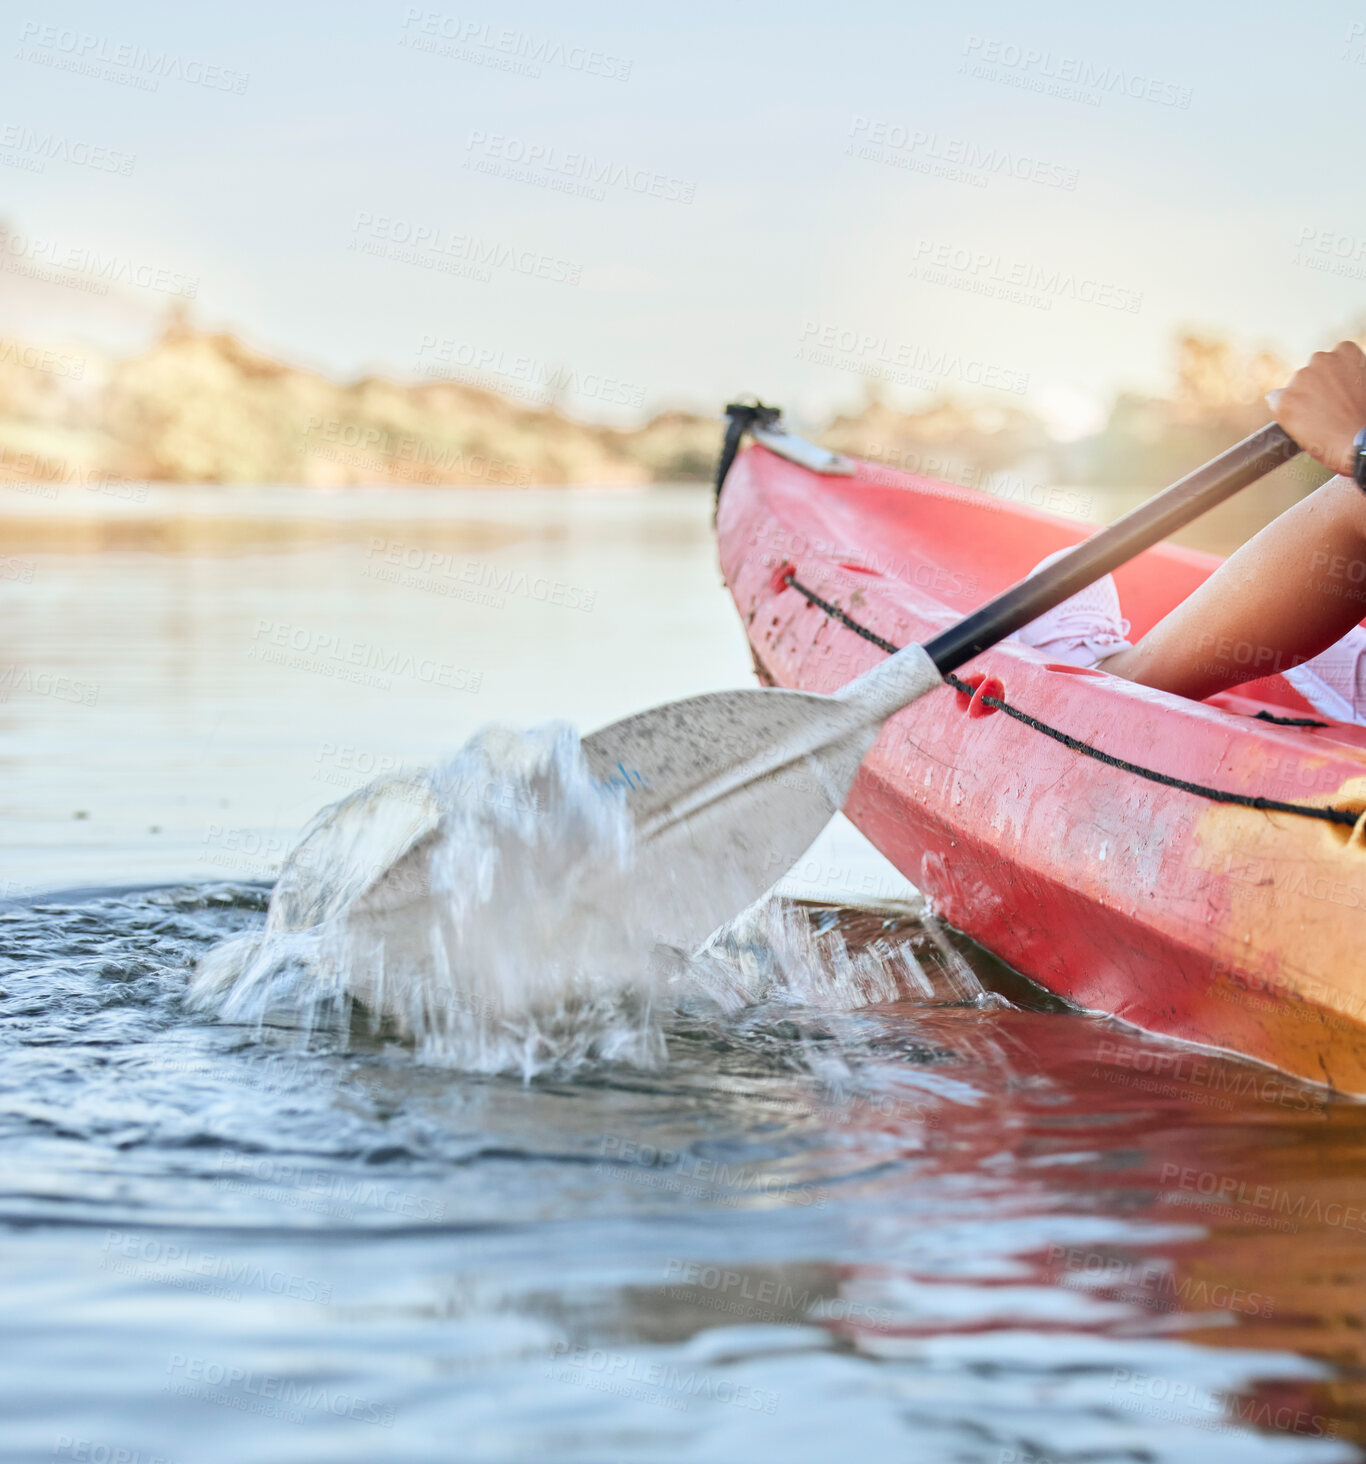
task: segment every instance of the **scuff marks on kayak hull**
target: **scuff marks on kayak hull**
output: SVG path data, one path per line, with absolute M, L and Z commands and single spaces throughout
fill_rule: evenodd
M 947 688 L 933 693 L 891 719 L 864 765 L 845 810 L 857 825 L 937 906 L 944 918 L 1059 996 L 1158 1033 L 1242 1054 L 1343 1091 L 1366 1094 L 1366 843 L 1320 820 L 1223 805 L 1135 776 L 1073 751 L 1006 716 L 971 717 Z M 803 583 L 896 645 L 929 637 L 971 607 L 935 598 L 925 585 L 972 582 L 980 600 L 1024 575 L 1041 556 L 1079 537 L 1079 526 L 885 468 L 831 481 L 752 448 L 731 472 L 717 517 L 722 564 L 763 677 L 780 686 L 831 692 L 885 655 L 775 579 L 771 543 L 821 547 L 789 558 Z M 986 651 L 969 669 L 1000 679 L 1010 703 L 1111 754 L 1192 782 L 1288 801 L 1366 808 L 1366 734 L 1360 729 L 1282 727 L 1249 716 L 1264 703 L 1280 715 L 1298 710 L 1292 689 L 1269 681 L 1208 703 L 1192 703 L 1106 676 L 1068 674 L 1015 644 Z M 1161 613 L 1163 582 L 1174 605 L 1217 561 L 1165 546 L 1141 557 L 1142 599 L 1148 620 Z M 861 537 L 898 570 L 882 576 L 848 566 Z

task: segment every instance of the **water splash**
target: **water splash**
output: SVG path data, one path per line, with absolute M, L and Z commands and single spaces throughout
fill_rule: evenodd
M 444 766 L 377 780 L 317 814 L 285 864 L 262 931 L 224 943 L 202 961 L 190 986 L 190 1005 L 233 1022 L 320 1028 L 366 1020 L 374 1031 L 412 1044 L 425 1062 L 476 1072 L 569 1072 L 598 1061 L 655 1067 L 664 1061 L 669 1020 L 680 1012 L 726 1015 L 774 998 L 833 1010 L 902 998 L 969 1000 L 982 990 L 961 959 L 936 966 L 954 975 L 932 980 L 907 943 L 852 951 L 837 930 L 819 930 L 790 902 L 763 901 L 694 955 L 656 944 L 650 919 L 652 893 L 633 878 L 634 831 L 624 799 L 594 782 L 573 729 L 556 723 L 528 733 L 494 727 L 478 735 Z

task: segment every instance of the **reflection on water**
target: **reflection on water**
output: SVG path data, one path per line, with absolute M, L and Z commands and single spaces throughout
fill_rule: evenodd
M 1 578 L 9 664 L 26 670 L 0 706 L 9 887 L 175 879 L 160 891 L 15 903 L 0 911 L 0 1128 L 4 1142 L 0 1291 L 6 1322 L 6 1416 L 0 1458 L 529 1460 L 830 1460 L 1342 1460 L 1360 1458 L 1366 1112 L 1250 1066 L 1187 1052 L 1066 1011 L 901 904 L 851 912 L 854 895 L 889 901 L 906 890 L 847 833 L 811 856 L 805 877 L 834 903 L 780 908 L 806 928 L 784 989 L 736 1011 L 672 1017 L 661 1067 L 595 1063 L 572 1080 L 457 1076 L 362 1028 L 314 1037 L 193 1017 L 183 1002 L 190 969 L 212 943 L 261 925 L 274 837 L 283 848 L 313 809 L 381 769 L 434 760 L 485 720 L 600 722 L 654 700 L 749 679 L 744 650 L 710 560 L 706 499 L 672 494 L 568 497 L 527 515 L 531 499 L 442 494 L 324 501 L 301 493 L 243 517 L 347 517 L 364 529 L 329 540 L 235 525 L 191 552 L 15 550 L 23 578 Z M 465 568 L 473 563 L 596 592 L 587 610 L 505 584 L 497 606 L 366 573 L 385 534 Z M 484 672 L 478 693 L 366 665 L 356 643 Z M 323 634 L 311 671 L 252 654 L 260 619 Z M 53 691 L 59 678 L 100 686 L 88 705 Z M 232 497 L 203 494 L 194 512 L 233 519 Z M 963 960 L 997 996 L 965 1003 Z M 389 684 L 327 673 L 341 661 Z
M 914 918 L 789 908 L 856 951 L 877 944 L 884 965 L 904 949 L 929 986 L 903 999 L 830 1009 L 785 996 L 717 1021 L 675 1023 L 666 1066 L 652 1072 L 604 1064 L 570 1082 L 459 1077 L 363 1035 L 313 1041 L 189 1019 L 181 1001 L 189 965 L 213 939 L 260 923 L 264 891 L 223 885 L 12 909 L 4 916 L 5 1246 L 0 1281 L 11 1341 L 10 1458 L 50 1457 L 64 1436 L 202 1462 L 251 1457 L 443 1459 L 736 1459 L 777 1445 L 797 1459 L 828 1460 L 833 1437 L 874 1459 L 1353 1459 L 1360 1426 L 1362 1114 L 1241 1064 L 1202 1059 L 1200 1080 L 1173 1077 L 1174 1050 L 1077 1015 L 993 1002 L 955 1005 L 955 952 Z

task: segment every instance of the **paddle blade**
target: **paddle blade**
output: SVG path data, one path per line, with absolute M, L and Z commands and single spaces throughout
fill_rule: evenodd
M 598 730 L 581 743 L 586 768 L 604 796 L 624 799 L 634 830 L 634 861 L 624 886 L 619 870 L 578 870 L 576 888 L 582 906 L 688 952 L 768 890 L 792 867 L 844 803 L 863 759 L 888 716 L 940 683 L 940 676 L 921 648 L 913 645 L 868 671 L 832 696 L 776 689 L 713 693 L 664 705 Z M 323 920 L 346 906 L 356 918 L 387 919 L 435 900 L 429 864 L 446 827 L 435 796 L 402 813 L 381 843 L 384 854 L 366 885 L 361 868 L 333 886 L 317 879 L 313 859 L 293 859 L 280 879 L 296 923 Z M 339 832 L 325 815 L 304 845 L 349 846 L 354 818 Z M 346 813 L 364 792 L 324 814 Z
M 606 791 L 625 796 L 638 834 L 633 884 L 649 902 L 649 917 L 660 941 L 689 951 L 768 890 L 794 865 L 846 799 L 860 765 L 883 722 L 857 705 L 814 694 L 772 689 L 713 693 L 656 708 L 614 724 L 583 739 L 589 769 Z

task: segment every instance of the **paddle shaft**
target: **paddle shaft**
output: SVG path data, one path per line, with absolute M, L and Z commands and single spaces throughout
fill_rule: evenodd
M 1042 572 L 1016 584 L 961 621 L 925 643 L 923 648 L 941 674 L 949 673 L 1047 611 L 1298 454 L 1301 448 L 1274 422 L 1251 435 L 1081 543 Z

